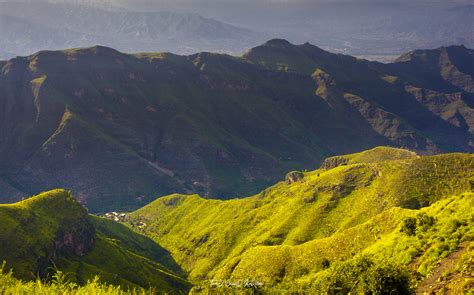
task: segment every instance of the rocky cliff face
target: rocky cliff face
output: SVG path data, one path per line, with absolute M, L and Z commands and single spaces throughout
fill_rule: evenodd
M 302 172 L 296 171 L 292 171 L 294 172 L 290 172 L 286 175 L 285 180 L 286 184 L 291 184 L 302 180 L 303 178 L 304 180 L 304 175 Z
M 81 257 L 86 255 L 90 251 L 94 244 L 95 240 L 95 231 L 94 227 L 86 216 L 78 220 L 75 227 L 70 229 L 63 229 L 59 231 L 54 241 L 54 253 L 53 257 L 56 257 L 62 254 L 68 254 L 75 255 Z
M 346 165 L 349 163 L 349 159 L 343 157 L 339 157 L 335 156 L 337 157 L 332 157 L 325 159 L 322 165 L 321 166 L 322 169 L 329 170 L 342 165 Z
M 28 279 L 37 274 L 45 278 L 59 263 L 61 259 L 76 258 L 84 257 L 93 249 L 96 237 L 95 230 L 88 215 L 87 210 L 76 201 L 69 192 L 62 190 L 55 190 L 12 205 L 0 205 L 0 220 L 2 224 L 0 238 L 0 260 L 7 260 L 7 267 L 12 268 L 17 276 L 24 279 Z
M 38 267 L 37 272 L 42 277 L 47 277 L 58 263 L 60 258 L 69 257 L 83 257 L 91 251 L 95 243 L 95 228 L 87 217 L 87 215 L 77 220 L 71 228 L 60 228 L 57 233 L 50 248 L 45 253 L 45 255 L 39 258 L 37 263 Z

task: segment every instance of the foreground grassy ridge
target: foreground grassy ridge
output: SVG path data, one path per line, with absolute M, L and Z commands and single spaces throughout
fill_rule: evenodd
M 115 222 L 88 215 L 86 209 L 79 205 L 69 192 L 62 190 L 53 190 L 12 205 L 0 205 L 0 260 L 7 262 L 5 269 L 12 269 L 14 276 L 23 280 L 50 279 L 55 268 L 64 272 L 72 283 L 83 285 L 100 275 L 102 282 L 118 285 L 124 289 L 145 287 L 153 287 L 163 291 L 180 290 L 188 290 L 189 284 L 176 274 L 181 274 L 180 269 L 165 250 L 151 240 Z
M 90 238 L 85 240 L 83 244 L 92 243 L 94 231 L 87 219 L 87 211 L 77 203 L 68 192 L 61 190 L 56 190 L 36 196 L 36 197 L 14 204 L 4 205 L 0 205 L 0 233 L 1 237 L 0 242 L 0 260 L 8 260 L 7 268 L 13 267 L 16 275 L 21 278 L 32 279 L 37 275 L 45 275 L 39 273 L 44 266 L 39 264 L 48 264 L 48 258 L 54 255 L 54 241 L 57 237 L 57 233 L 64 232 L 72 233 L 76 229 L 89 231 Z M 43 261 L 38 257 L 45 257 Z
M 306 173 L 303 180 L 292 184 L 279 183 L 257 195 L 245 199 L 224 201 L 204 199 L 198 196 L 172 195 L 158 200 L 132 214 L 131 224 L 141 221 L 146 223 L 145 233 L 171 251 L 174 258 L 195 280 L 215 278 L 220 279 L 254 279 L 273 285 L 298 278 L 304 286 L 304 278 L 319 272 L 324 261 L 328 260 L 330 264 L 350 258 L 380 244 L 376 244 L 381 238 L 386 244 L 390 241 L 387 237 L 398 229 L 404 217 L 415 213 L 419 208 L 429 206 L 450 196 L 461 194 L 471 189 L 471 182 L 474 178 L 474 156 L 465 154 L 449 154 L 427 157 L 420 157 L 410 152 L 388 148 L 378 148 L 364 153 L 348 156 L 350 161 L 332 169 L 322 169 Z M 461 207 L 471 198 L 470 194 L 460 199 Z M 419 254 L 427 249 L 418 249 Z M 410 260 L 405 257 L 404 264 Z
M 137 295 L 168 294 L 154 289 L 144 289 L 140 288 L 134 289 L 124 289 L 118 286 L 109 285 L 100 282 L 98 277 L 93 278 L 95 279 L 89 281 L 83 286 L 79 286 L 76 284 L 69 281 L 67 275 L 61 272 L 57 272 L 54 276 L 52 281 L 47 283 L 37 280 L 33 282 L 25 282 L 14 277 L 12 272 L 6 272 L 0 267 L 0 294 L 29 295 L 51 295 L 56 294 L 97 295 L 119 295 L 130 294 Z

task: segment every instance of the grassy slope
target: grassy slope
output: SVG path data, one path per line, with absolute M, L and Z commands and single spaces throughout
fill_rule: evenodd
M 401 150 L 388 148 L 378 148 L 374 150 L 347 156 L 349 163 L 329 170 L 322 169 L 306 173 L 302 181 L 292 184 L 279 183 L 257 195 L 245 199 L 224 201 L 202 199 L 198 196 L 172 195 L 158 200 L 133 213 L 131 223 L 142 221 L 147 224 L 144 232 L 170 251 L 178 263 L 189 272 L 192 279 L 219 278 L 254 278 L 272 284 L 280 281 L 291 280 L 315 274 L 319 270 L 318 261 L 327 257 L 331 262 L 348 259 L 356 254 L 390 243 L 394 244 L 393 248 L 400 247 L 392 235 L 396 232 L 403 217 L 413 215 L 419 208 L 435 204 L 440 207 L 444 199 L 470 190 L 474 174 L 474 156 L 463 154 L 449 154 L 425 157 Z M 473 195 L 469 194 L 458 200 L 459 205 L 465 210 Z M 459 217 L 466 219 L 465 211 L 458 210 Z M 404 249 L 400 255 L 415 252 Z M 433 214 L 444 220 L 445 215 Z M 423 253 L 425 249 L 417 249 Z
M 75 201 L 69 192 L 61 190 L 47 192 L 18 203 L 9 205 L 0 205 L 1 228 L 0 233 L 0 260 L 7 260 L 6 268 L 12 268 L 16 277 L 27 280 L 34 279 L 37 275 L 47 278 L 55 267 L 65 272 L 69 280 L 82 284 L 99 274 L 102 281 L 126 287 L 155 287 L 161 290 L 186 290 L 190 285 L 171 271 L 179 273 L 179 269 L 165 250 L 147 238 L 111 221 L 88 215 L 86 210 Z
M 186 290 L 190 285 L 183 279 L 158 262 L 150 258 L 152 254 L 157 255 L 165 250 L 155 246 L 150 249 L 144 249 L 143 252 L 137 251 L 115 236 L 108 236 L 102 232 L 99 227 L 96 243 L 92 251 L 83 257 L 69 257 L 62 259 L 58 262 L 58 267 L 69 275 L 68 279 L 73 282 L 84 284 L 88 281 L 93 280 L 96 275 L 100 277 L 101 281 L 130 288 L 144 288 L 153 287 L 162 290 Z M 129 230 L 125 230 L 126 240 L 146 240 L 145 238 Z M 148 239 L 145 243 L 151 243 Z M 137 244 L 140 250 L 141 245 Z
M 0 240 L 1 256 L 0 260 L 8 260 L 8 266 L 13 266 L 16 274 L 22 278 L 33 278 L 41 267 L 38 263 L 39 257 L 45 257 L 52 254 L 53 250 L 53 242 L 58 232 L 65 231 L 71 231 L 66 227 L 72 227 L 73 225 L 77 228 L 86 230 L 90 228 L 90 224 L 87 221 L 87 215 L 86 210 L 78 205 L 66 192 L 58 190 L 42 194 L 33 198 L 14 204 L 0 206 L 1 226 L 0 232 L 2 236 Z
M 318 239 L 296 246 L 255 247 L 245 253 L 232 273 L 232 278 L 237 279 L 249 278 L 271 283 L 283 281 L 284 285 L 295 288 L 299 287 L 310 288 L 319 280 L 324 280 L 333 269 L 325 270 L 322 261 L 327 259 L 331 265 L 336 265 L 342 261 L 354 259 L 354 255 L 362 255 L 370 257 L 384 264 L 399 264 L 406 265 L 413 271 L 424 277 L 437 267 L 438 263 L 452 252 L 457 250 L 461 243 L 466 242 L 470 250 L 459 260 L 456 272 L 461 272 L 463 267 L 472 265 L 468 258 L 473 256 L 474 236 L 472 220 L 473 216 L 474 194 L 466 193 L 446 198 L 420 210 L 394 208 L 383 212 L 364 223 L 349 229 L 341 231 L 328 238 Z M 409 217 L 416 217 L 423 213 L 436 219 L 436 223 L 425 230 L 419 229 L 415 236 L 410 236 L 400 231 L 403 220 Z M 457 288 L 474 283 L 472 278 L 455 287 Z M 297 284 L 290 284 L 293 280 L 297 280 Z
M 114 295 L 137 294 L 145 295 L 146 294 L 168 294 L 168 293 L 152 288 L 145 289 L 141 288 L 125 289 L 120 286 L 111 285 L 100 282 L 100 278 L 98 276 L 88 282 L 84 285 L 80 286 L 72 282 L 68 281 L 68 276 L 62 272 L 59 271 L 55 273 L 51 282 L 47 282 L 39 280 L 26 282 L 16 278 L 11 271 L 8 272 L 0 267 L 0 294 L 31 295 L 71 294 L 82 295 L 80 294 L 88 295 L 92 294 L 97 295 Z

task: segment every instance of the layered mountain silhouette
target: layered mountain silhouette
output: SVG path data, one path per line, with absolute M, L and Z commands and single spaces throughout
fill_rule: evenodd
M 182 56 L 166 53 L 124 54 L 107 47 L 96 47 L 58 51 L 42 51 L 30 56 L 0 62 L 0 194 L 3 202 L 15 201 L 24 196 L 59 187 L 73 190 L 77 199 L 94 212 L 115 208 L 136 208 L 166 193 L 198 193 L 205 197 L 230 198 L 255 193 L 284 176 L 286 172 L 295 169 L 315 169 L 327 156 L 353 152 L 381 145 L 409 148 L 421 154 L 460 151 L 472 152 L 474 148 L 474 90 L 473 73 L 474 51 L 462 46 L 445 47 L 433 50 L 419 50 L 405 54 L 392 64 L 383 64 L 327 52 L 310 44 L 294 45 L 284 40 L 271 40 L 239 57 L 209 53 Z
M 188 54 L 208 50 L 216 50 L 222 52 L 240 53 L 263 40 L 258 34 L 247 29 L 235 26 L 193 13 L 183 13 L 170 11 L 148 12 L 134 12 L 115 8 L 101 9 L 84 5 L 57 3 L 48 3 L 40 1 L 34 1 L 30 3 L 22 2 L 10 2 L 0 3 L 0 43 L 4 52 L 0 52 L 0 60 L 18 55 L 27 55 L 43 49 L 58 49 L 89 46 L 100 44 L 109 46 L 128 52 L 154 51 L 158 48 L 182 54 Z

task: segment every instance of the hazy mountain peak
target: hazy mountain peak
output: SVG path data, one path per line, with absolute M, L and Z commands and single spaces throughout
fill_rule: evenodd
M 402 55 L 395 60 L 395 62 L 405 62 L 417 59 L 426 61 L 430 58 L 434 58 L 440 56 L 438 55 L 442 53 L 455 54 L 472 54 L 473 50 L 472 50 L 461 44 L 462 45 L 456 45 L 444 46 L 433 49 L 418 49 L 410 51 Z

